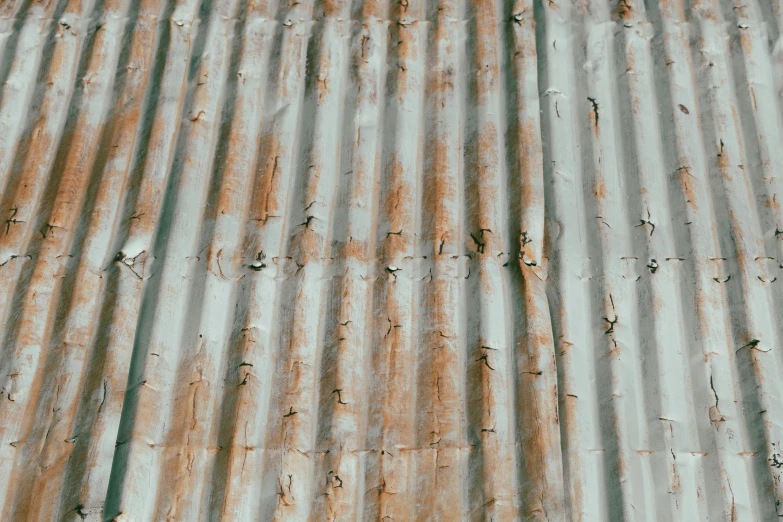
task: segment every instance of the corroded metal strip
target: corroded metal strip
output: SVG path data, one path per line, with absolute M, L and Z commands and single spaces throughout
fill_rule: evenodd
M 46 360 L 48 349 L 47 337 L 51 330 L 50 318 L 64 267 L 67 259 L 58 241 L 45 241 L 36 253 L 36 257 L 29 256 L 33 270 L 27 285 L 20 285 L 21 263 L 10 263 L 2 273 L 0 288 L 4 311 L 11 307 L 16 291 L 25 296 L 18 314 L 18 330 L 6 328 L 3 343 L 1 386 L 7 399 L 0 407 L 0 426 L 2 433 L 0 444 L 0 486 L 4 492 L 0 512 L 6 517 L 11 517 L 20 468 L 12 471 L 19 450 L 33 421 L 32 407 L 41 392 L 42 378 L 39 368 Z M 62 136 L 82 45 L 89 28 L 88 22 L 92 4 L 74 0 L 67 5 L 57 32 L 45 83 L 38 88 L 43 91 L 40 114 L 32 128 L 21 177 L 2 199 L 12 202 L 14 216 L 6 233 L 0 240 L 0 249 L 9 252 L 26 252 L 34 231 L 34 224 L 39 222 L 38 215 L 47 205 L 41 200 L 54 159 L 55 144 L 61 141 L 67 148 L 71 143 L 68 136 Z M 71 148 L 71 158 L 77 161 L 87 155 L 84 166 L 90 166 L 96 143 L 88 141 Z M 94 134 L 96 114 L 85 111 L 85 118 L 66 132 L 80 131 Z M 80 183 L 75 170 L 66 171 L 60 176 L 52 176 L 64 183 L 75 182 L 77 191 Z M 93 64 L 99 71 L 112 56 L 99 56 Z M 65 223 L 64 238 L 70 237 L 75 228 Z M 98 97 L 97 117 L 102 113 Z M 105 97 L 105 93 L 100 87 L 96 90 Z
M 251 518 L 260 499 L 274 499 L 278 491 L 277 481 L 261 475 L 267 456 L 265 452 L 275 369 L 277 359 L 276 344 L 280 331 L 275 322 L 279 317 L 279 286 L 283 278 L 290 195 L 295 175 L 295 139 L 302 103 L 309 24 L 303 21 L 309 19 L 312 2 L 281 5 L 276 24 L 280 40 L 279 55 L 271 68 L 276 74 L 271 78 L 269 108 L 263 125 L 255 180 L 245 233 L 244 258 L 249 269 L 237 298 L 246 295 L 247 306 L 245 310 L 239 301 L 237 324 L 241 331 L 231 338 L 238 348 L 228 363 L 235 369 L 230 374 L 229 383 L 236 382 L 236 395 L 224 404 L 223 418 L 230 418 L 230 451 L 227 464 L 230 475 L 221 509 L 222 518 L 228 520 L 249 511 Z M 264 516 L 268 518 L 273 504 L 264 505 Z
M 198 297 L 191 272 L 203 253 L 200 242 L 202 211 L 208 191 L 218 125 L 221 119 L 221 99 L 227 73 L 230 48 L 228 38 L 233 27 L 229 17 L 234 16 L 238 2 L 229 0 L 215 3 L 208 19 L 198 20 L 198 31 L 190 36 L 202 39 L 208 52 L 199 57 L 187 89 L 188 106 L 178 132 L 184 148 L 182 157 L 176 158 L 166 200 L 170 205 L 166 225 L 169 235 L 161 250 L 162 258 L 156 265 L 157 272 L 150 281 L 160 301 L 149 324 L 148 344 L 135 354 L 142 382 L 131 393 L 134 435 L 128 441 L 127 456 L 123 463 L 131 471 L 124 477 L 123 486 L 129 495 L 122 497 L 118 510 L 132 517 L 157 519 L 169 516 L 191 518 L 200 512 L 202 477 L 207 466 L 208 454 L 201 426 L 211 419 L 209 395 L 217 380 L 214 360 L 210 357 L 210 339 L 192 329 L 187 317 Z M 187 21 L 179 21 L 175 10 L 173 24 L 189 29 Z M 191 47 L 195 55 L 198 43 L 196 39 Z
M 706 449 L 716 456 L 706 461 L 708 475 L 717 478 L 707 482 L 708 490 L 722 500 L 719 506 L 717 502 L 712 512 L 727 518 L 738 517 L 742 509 L 751 505 L 749 490 L 735 486 L 750 479 L 744 462 L 746 443 L 739 436 L 743 422 L 741 410 L 736 407 L 740 391 L 735 383 L 734 356 L 726 326 L 726 300 L 721 286 L 727 277 L 718 269 L 725 259 L 721 254 L 711 224 L 714 220 L 713 206 L 707 186 L 706 162 L 699 134 L 698 113 L 690 110 L 696 107 L 696 94 L 691 82 L 692 67 L 687 44 L 687 36 L 682 27 L 683 12 L 680 3 L 665 3 L 659 5 L 660 26 L 663 34 L 663 53 L 668 76 L 673 130 L 675 134 L 674 152 L 677 164 L 669 164 L 678 183 L 684 208 L 684 222 L 687 226 L 686 240 L 689 247 L 684 253 L 689 269 L 685 275 L 685 287 L 693 290 L 684 293 L 686 306 L 694 306 L 696 318 L 692 341 L 701 351 L 704 366 L 694 365 L 693 376 L 700 393 L 696 400 L 697 410 L 710 419 L 709 429 L 701 423 L 700 434 L 709 441 Z
M 781 437 L 781 421 L 780 358 L 774 354 L 781 347 L 773 328 L 769 305 L 769 288 L 759 276 L 759 266 L 756 260 L 765 256 L 766 250 L 760 232 L 754 191 L 745 172 L 746 157 L 734 90 L 730 82 L 725 41 L 719 37 L 720 17 L 718 6 L 715 2 L 697 2 L 693 11 L 699 30 L 702 74 L 710 89 L 701 96 L 708 109 L 709 118 L 703 132 L 714 139 L 713 144 L 705 143 L 710 170 L 719 174 L 726 207 L 716 213 L 718 228 L 730 233 L 732 244 L 727 250 L 733 253 L 731 266 L 738 274 L 739 280 L 728 286 L 729 297 L 743 303 L 743 310 L 736 316 L 740 325 L 734 336 L 736 343 L 736 362 L 743 378 L 743 402 L 746 408 L 758 408 L 760 419 L 760 433 L 751 439 L 765 461 L 764 466 L 756 465 L 753 473 L 758 484 L 768 490 L 759 500 L 754 515 L 761 518 L 775 517 L 783 514 L 783 488 L 780 484 L 781 471 L 775 463 L 775 456 L 779 454 L 778 443 Z M 775 500 L 774 505 L 766 501 L 771 494 Z
M 269 410 L 268 422 L 269 440 L 264 473 L 276 476 L 278 496 L 264 499 L 264 510 L 270 510 L 274 519 L 306 520 L 311 514 L 315 484 L 316 452 L 315 435 L 317 431 L 319 391 L 317 386 L 324 325 L 323 320 L 325 304 L 324 279 L 327 268 L 325 260 L 333 228 L 334 204 L 338 175 L 341 133 L 334 130 L 341 128 L 344 97 L 341 92 L 349 60 L 344 38 L 348 33 L 348 25 L 345 20 L 347 4 L 325 2 L 315 7 L 323 12 L 321 21 L 315 25 L 308 54 L 313 66 L 306 77 L 306 89 L 303 110 L 313 117 L 303 125 L 302 160 L 296 170 L 288 229 L 287 262 L 282 269 L 294 272 L 283 288 L 281 299 L 285 324 L 274 382 L 276 392 Z
M 103 280 L 101 276 L 116 214 L 122 200 L 125 171 L 117 169 L 114 176 L 101 176 L 102 189 L 95 204 L 92 225 L 88 230 L 87 248 L 73 276 L 74 288 L 67 281 L 60 288 L 54 287 L 49 297 L 34 314 L 46 317 L 56 317 L 56 304 L 61 300 L 70 304 L 65 330 L 53 338 L 46 323 L 23 323 L 19 332 L 20 338 L 34 338 L 51 349 L 42 368 L 41 387 L 36 405 L 34 422 L 26 437 L 27 442 L 16 464 L 26 473 L 20 481 L 25 494 L 19 494 L 16 517 L 28 502 L 40 511 L 27 514 L 34 518 L 52 518 L 59 506 L 60 486 L 71 451 L 81 433 L 72 431 L 72 423 L 81 389 L 83 371 L 94 332 L 92 322 L 99 306 Z M 87 195 L 93 172 L 102 174 L 105 157 L 100 152 L 108 149 L 100 144 L 104 129 L 115 132 L 118 121 L 113 118 L 104 124 L 105 116 L 114 100 L 113 88 L 130 2 L 106 2 L 98 17 L 100 27 L 96 29 L 88 65 L 80 81 L 80 109 L 72 131 L 74 143 L 66 155 L 52 210 L 41 232 L 42 238 L 31 280 L 31 291 L 36 292 L 46 286 L 43 282 L 62 278 L 63 264 L 58 260 L 70 258 L 72 243 L 80 233 L 80 207 L 88 204 Z M 47 499 L 44 503 L 32 503 L 31 498 Z
M 141 177 L 127 233 L 121 248 L 115 259 L 121 271 L 118 296 L 115 306 L 117 311 L 142 310 L 145 301 L 152 302 L 152 295 L 142 300 L 144 288 L 150 294 L 152 267 L 156 255 L 153 240 L 174 155 L 174 145 L 179 128 L 185 93 L 185 75 L 189 61 L 191 44 L 191 26 L 195 12 L 195 1 L 169 4 L 161 29 L 165 35 L 163 56 L 169 58 L 163 67 L 161 79 L 156 93 L 155 106 L 147 109 L 155 111 L 155 117 L 151 124 L 141 166 Z M 106 429 L 99 434 L 108 440 L 95 441 L 101 446 L 110 442 L 111 435 L 116 434 L 116 448 L 105 509 L 113 516 L 123 513 L 152 515 L 154 507 L 154 491 L 151 499 L 149 490 L 151 467 L 128 467 L 126 462 L 154 453 L 154 446 L 162 438 L 148 435 L 142 439 L 133 437 L 131 429 L 135 428 L 144 433 L 144 420 L 134 425 L 132 412 L 139 395 L 153 392 L 154 384 L 145 382 L 143 375 L 144 362 L 134 353 L 139 343 L 139 334 L 148 338 L 147 329 L 137 330 L 133 324 L 131 328 L 121 330 L 108 341 L 107 352 L 117 352 L 118 358 L 107 362 L 105 371 L 114 391 L 125 390 L 130 393 L 116 394 L 111 398 L 123 400 L 122 417 L 117 416 L 118 411 L 113 409 L 106 413 L 105 423 Z M 143 347 L 141 353 L 153 359 L 162 351 L 160 346 Z M 124 485 L 118 489 L 112 494 L 113 484 Z M 127 357 L 128 351 L 134 355 L 132 363 Z M 167 280 L 168 284 L 181 282 Z M 91 490 L 96 486 L 86 485 Z M 145 280 L 143 286 L 138 280 Z
M 241 280 L 248 275 L 242 243 L 249 211 L 258 151 L 256 144 L 262 129 L 264 102 L 267 80 L 264 73 L 269 64 L 270 44 L 277 22 L 268 19 L 270 7 L 266 2 L 253 2 L 248 8 L 236 79 L 236 95 L 226 151 L 227 160 L 217 201 L 214 230 L 209 250 L 207 280 L 201 315 L 206 324 L 213 324 L 215 331 L 202 333 L 211 341 L 216 361 L 227 347 L 239 345 L 233 335 L 229 335 L 229 326 L 237 320 L 229 314 L 238 308 L 233 305 Z M 226 386 L 211 388 L 208 400 L 213 403 L 212 418 L 230 419 L 225 428 L 217 434 L 217 444 L 207 440 L 208 447 L 226 447 L 225 459 L 217 458 L 207 483 L 211 486 L 212 517 L 230 520 L 248 518 L 247 510 L 251 510 L 253 494 L 257 485 L 252 480 L 257 448 L 253 439 L 259 422 L 256 416 L 240 407 L 257 388 L 259 379 L 266 379 L 263 359 L 248 350 L 239 354 L 229 353 L 228 360 L 219 367 L 226 377 Z M 213 382 L 219 382 L 221 375 L 211 375 Z M 201 430 L 211 428 L 210 423 L 204 423 Z M 221 320 L 212 323 L 213 316 Z M 223 344 L 226 337 L 229 344 Z
M 335 275 L 329 313 L 320 365 L 319 419 L 317 433 L 318 460 L 315 473 L 316 495 L 313 518 L 334 520 L 355 520 L 362 511 L 364 489 L 365 421 L 367 409 L 369 334 L 372 330 L 368 327 L 374 320 L 370 307 L 373 286 L 371 261 L 375 248 L 375 229 L 376 215 L 375 194 L 376 178 L 379 171 L 379 147 L 382 124 L 380 108 L 382 87 L 386 23 L 377 18 L 381 7 L 373 1 L 366 5 L 361 28 L 354 32 L 352 40 L 352 60 L 350 78 L 355 84 L 356 99 L 347 99 L 347 105 L 355 105 L 353 110 L 345 109 L 346 119 L 350 113 L 354 119 L 345 123 L 352 140 L 343 146 L 344 159 L 340 162 L 341 168 L 351 168 L 342 174 L 334 217 L 333 268 Z
M 566 517 L 565 489 L 559 415 L 559 389 L 552 324 L 546 295 L 547 261 L 544 256 L 545 230 L 545 198 L 543 152 L 542 147 L 534 9 L 532 2 L 519 1 L 514 3 L 508 23 L 514 45 L 508 49 L 516 97 L 516 134 L 507 155 L 515 154 L 519 167 L 519 229 L 511 231 L 519 236 L 518 242 L 510 243 L 518 246 L 517 262 L 521 271 L 524 302 L 520 324 L 521 329 L 514 340 L 516 344 L 517 414 L 516 431 L 519 448 L 531 448 L 518 456 L 521 513 L 523 517 L 541 515 L 562 519 Z M 514 251 L 509 253 L 509 264 L 514 262 Z M 508 178 L 515 179 L 513 169 Z M 534 429 L 527 429 L 530 423 L 535 425 Z M 510 200 L 514 191 L 509 191 Z
M 19 145 L 19 139 L 24 129 L 31 101 L 36 90 L 36 80 L 45 46 L 41 43 L 49 41 L 53 22 L 52 18 L 58 5 L 56 1 L 48 1 L 43 5 L 35 4 L 23 12 L 23 25 L 18 31 L 14 48 L 5 53 L 8 41 L 4 38 L 0 52 L 0 58 L 4 66 L 8 60 L 10 67 L 0 89 L 0 160 L 0 187 L 3 191 L 4 198 L 8 195 L 11 187 L 7 186 L 15 153 Z M 0 263 L 6 263 L 12 255 L 20 255 L 13 252 L 5 252 L 0 259 Z M 10 208 L 14 208 L 12 203 L 5 218 L 10 220 L 9 215 L 13 213 Z M 7 32 L 11 30 L 11 21 L 9 16 Z
M 158 2 L 149 0 L 141 4 L 133 24 L 129 52 L 122 81 L 122 90 L 115 102 L 120 109 L 106 126 L 108 148 L 107 155 L 76 271 L 72 302 L 76 303 L 66 320 L 62 336 L 65 343 L 75 343 L 86 338 L 91 342 L 84 350 L 69 352 L 62 360 L 57 378 L 66 381 L 79 394 L 63 396 L 64 412 L 56 428 L 66 433 L 62 440 L 71 440 L 61 447 L 68 465 L 60 478 L 49 478 L 49 488 L 61 487 L 59 507 L 60 517 L 76 511 L 93 516 L 101 511 L 107 491 L 110 467 L 107 462 L 113 454 L 117 428 L 107 430 L 106 420 L 119 417 L 131 353 L 114 350 L 102 351 L 112 346 L 112 339 L 124 331 L 133 334 L 135 322 L 130 319 L 138 313 L 138 308 L 123 309 L 114 307 L 118 271 L 109 264 L 115 259 L 115 233 L 123 228 L 121 209 L 131 181 L 129 173 L 136 147 L 139 124 L 155 46 L 155 21 Z M 141 282 L 134 277 L 125 283 L 135 290 Z M 53 444 L 63 444 L 57 438 Z M 109 332 L 101 332 L 101 325 Z
M 657 373 L 657 379 L 651 379 L 644 389 L 646 416 L 650 425 L 649 435 L 650 447 L 664 446 L 663 458 L 645 454 L 651 461 L 653 477 L 665 475 L 668 481 L 653 481 L 659 497 L 664 489 L 669 499 L 668 506 L 658 506 L 657 511 L 671 518 L 705 518 L 707 507 L 704 497 L 697 494 L 711 478 L 705 474 L 704 457 L 708 455 L 698 437 L 697 428 L 709 429 L 709 418 L 696 416 L 692 390 L 692 381 L 688 366 L 689 353 L 682 330 L 670 328 L 685 312 L 677 288 L 681 285 L 683 257 L 676 240 L 676 210 L 670 208 L 671 188 L 664 173 L 666 169 L 659 119 L 644 116 L 653 113 L 656 105 L 654 60 L 651 51 L 651 35 L 643 4 L 628 2 L 628 8 L 621 11 L 615 10 L 616 19 L 623 24 L 625 78 L 629 89 L 628 109 L 631 115 L 626 128 L 633 133 L 632 148 L 635 152 L 637 177 L 629 176 L 625 180 L 629 191 L 634 193 L 629 206 L 630 222 L 637 218 L 632 239 L 633 251 L 640 254 L 623 258 L 628 268 L 623 278 L 639 281 L 636 288 L 639 309 L 648 311 L 649 320 L 641 322 L 638 335 L 643 365 Z
M 423 126 L 422 113 L 425 66 L 425 23 L 421 21 L 425 4 L 417 0 L 403 4 L 393 4 L 393 19 L 389 28 L 390 37 L 387 102 L 385 108 L 383 166 L 380 178 L 377 240 L 379 261 L 375 292 L 376 318 L 373 322 L 373 349 L 371 355 L 371 370 L 380 385 L 370 389 L 366 444 L 375 450 L 368 455 L 366 470 L 365 517 L 374 520 L 382 520 L 389 517 L 405 519 L 412 516 L 411 505 L 414 492 L 413 451 L 416 446 L 414 416 L 415 336 L 417 321 L 414 311 L 418 286 L 414 260 L 417 255 L 417 236 L 419 232 L 419 197 L 422 163 L 421 134 Z
M 542 8 L 543 24 L 538 53 L 539 58 L 546 66 L 542 79 L 543 133 L 559 136 L 545 150 L 545 178 L 551 186 L 551 192 L 547 194 L 547 215 L 550 221 L 548 232 L 552 246 L 547 293 L 550 302 L 559 376 L 561 430 L 568 516 L 572 520 L 606 517 L 605 506 L 601 501 L 600 484 L 605 482 L 604 452 L 596 419 L 599 413 L 593 340 L 586 315 L 591 309 L 588 284 L 592 276 L 587 253 L 586 223 L 582 218 L 585 211 L 581 159 L 576 148 L 577 136 L 574 129 L 578 107 L 585 108 L 578 96 L 574 76 L 574 60 L 569 25 L 573 23 L 575 9 L 565 2 L 550 2 Z
M 516 459 L 513 413 L 513 393 L 515 376 L 512 372 L 508 317 L 505 312 L 515 300 L 507 291 L 508 279 L 505 268 L 509 255 L 502 224 L 506 218 L 505 211 L 506 205 L 501 132 L 503 122 L 500 107 L 501 77 L 499 71 L 499 29 L 495 2 L 478 1 L 469 3 L 468 9 L 475 21 L 469 33 L 467 45 L 473 49 L 466 68 L 472 73 L 467 85 L 476 104 L 467 109 L 465 192 L 475 197 L 466 197 L 465 206 L 473 259 L 469 266 L 478 272 L 466 285 L 468 300 L 466 314 L 469 328 L 475 332 L 466 334 L 467 373 L 466 380 L 467 410 L 469 423 L 468 438 L 476 447 L 469 456 L 470 480 L 469 509 L 471 513 L 484 512 L 486 517 L 500 520 L 513 518 L 515 509 Z
M 594 216 L 592 225 L 588 220 L 586 235 L 592 273 L 591 290 L 597 305 L 590 318 L 596 352 L 595 361 L 604 463 L 608 480 L 608 515 L 611 519 L 638 517 L 655 521 L 658 507 L 654 501 L 651 459 L 642 449 L 650 446 L 645 400 L 636 384 L 642 380 L 642 357 L 636 322 L 624 320 L 638 315 L 634 281 L 622 277 L 623 258 L 630 249 L 629 238 L 631 227 L 627 218 L 625 181 L 617 152 L 619 131 L 617 103 L 611 97 L 617 90 L 615 64 L 608 4 L 599 0 L 586 4 L 583 13 L 584 42 L 577 45 L 584 48 L 585 74 L 577 76 L 578 97 L 573 103 L 578 106 L 578 118 L 582 123 L 583 163 L 587 192 L 585 214 Z
M 467 503 L 461 487 L 467 469 L 469 446 L 466 439 L 465 386 L 462 370 L 466 357 L 461 325 L 464 316 L 459 305 L 464 285 L 457 276 L 458 259 L 464 252 L 461 220 L 463 173 L 461 166 L 462 146 L 461 110 L 459 103 L 464 85 L 457 73 L 461 67 L 457 44 L 459 40 L 457 23 L 461 6 L 456 0 L 445 0 L 438 3 L 432 17 L 428 45 L 428 58 L 430 65 L 426 78 L 424 111 L 430 116 L 425 128 L 424 169 L 422 184 L 422 222 L 421 233 L 425 246 L 422 254 L 432 258 L 432 274 L 429 282 L 421 285 L 421 305 L 424 312 L 420 320 L 416 353 L 416 449 L 414 457 L 416 503 L 420 505 L 419 517 L 455 520 Z

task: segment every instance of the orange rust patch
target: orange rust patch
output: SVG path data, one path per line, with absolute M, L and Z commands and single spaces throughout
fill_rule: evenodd
M 614 14 L 619 18 L 628 20 L 627 19 L 631 18 L 633 12 L 631 4 L 629 0 L 620 0 L 614 10 Z
M 496 168 L 498 161 L 498 153 L 497 149 L 498 143 L 498 130 L 496 126 L 493 122 L 488 122 L 479 133 L 478 146 L 484 169 L 485 168 Z
M 553 341 L 551 334 L 547 330 L 541 331 L 537 328 L 536 330 L 528 333 L 532 346 L 537 349 L 545 349 L 552 345 Z
M 632 49 L 629 49 L 626 54 L 626 72 L 632 72 L 634 69 L 636 60 L 635 55 Z
M 716 11 L 716 6 L 713 2 L 713 0 L 697 0 L 694 7 L 696 11 L 701 13 L 703 17 L 710 21 L 715 22 L 719 21 Z
M 626 459 L 620 456 L 617 461 L 615 465 L 615 469 L 617 474 L 621 479 L 627 476 L 628 463 L 627 463 Z
M 268 6 L 268 2 L 265 0 L 250 0 L 247 7 L 248 13 L 259 13 L 263 15 L 267 13 Z
M 741 29 L 739 33 L 740 33 L 740 38 L 743 50 L 746 57 L 752 53 L 753 46 L 753 42 L 751 37 L 748 31 Z
M 681 182 L 687 205 L 694 210 L 698 210 L 697 197 L 696 193 L 694 191 L 694 180 L 689 168 L 687 167 L 681 167 L 679 171 Z
M 640 108 L 640 98 L 637 96 L 632 96 L 631 103 L 632 108 L 632 112 L 635 114 L 639 114 Z
M 341 247 L 340 256 L 345 259 L 355 259 L 361 261 L 367 261 L 367 255 L 366 251 L 368 242 L 351 239 L 351 240 L 344 242 Z
M 497 289 L 493 285 L 491 277 L 480 277 L 479 279 L 482 292 L 486 295 L 491 295 L 495 294 Z
M 729 171 L 730 165 L 728 156 L 723 149 L 717 156 L 717 165 L 722 171 L 723 176 L 726 178 L 731 179 L 729 175 Z
M 409 25 L 394 24 L 392 27 L 392 42 L 396 41 L 396 58 L 397 64 L 396 93 L 398 101 L 401 102 L 408 91 L 409 75 L 408 69 L 409 63 L 418 60 L 417 47 L 415 44 L 418 33 L 415 22 Z
M 522 344 L 527 346 L 527 360 L 533 363 L 519 368 L 534 373 L 531 379 L 520 380 L 520 389 L 519 402 L 522 414 L 531 421 L 536 428 L 531 430 L 522 430 L 522 447 L 526 456 L 523 460 L 523 480 L 530 486 L 523 489 L 522 496 L 523 511 L 527 513 L 541 513 L 551 502 L 557 502 L 557 498 L 549 498 L 553 493 L 548 486 L 548 476 L 551 472 L 548 456 L 553 455 L 554 449 L 560 445 L 557 414 L 558 395 L 556 386 L 539 387 L 532 384 L 535 380 L 548 378 L 538 374 L 540 370 L 533 361 L 545 361 L 542 357 L 549 349 L 551 339 L 546 328 L 540 328 L 540 323 L 530 324 L 530 329 L 526 335 L 528 342 Z M 525 301 L 535 308 L 535 296 L 525 289 Z M 534 310 L 533 315 L 539 315 Z M 570 428 L 574 425 L 567 423 Z
M 320 6 L 323 10 L 323 17 L 334 18 L 340 16 L 342 8 L 342 0 L 323 0 Z
M 362 5 L 362 19 L 375 18 L 381 18 L 386 15 L 382 11 L 383 3 L 379 0 L 365 0 Z
M 737 110 L 736 106 L 732 105 L 731 108 L 732 123 L 734 124 L 735 128 L 739 128 L 741 127 L 740 123 L 740 119 Z M 741 145 L 741 137 L 739 137 L 739 142 Z
M 252 206 L 251 215 L 255 220 L 265 223 L 269 217 L 277 214 L 279 205 L 277 196 L 282 176 L 280 161 L 280 156 L 282 147 L 275 133 L 264 136 L 262 148 L 263 156 L 267 158 L 257 186 L 256 193 Z
M 412 186 L 407 181 L 403 165 L 395 153 L 390 165 L 391 188 L 383 205 L 383 214 L 390 224 L 385 239 L 384 245 L 385 255 L 393 257 L 396 253 L 405 251 L 405 246 L 413 231 L 414 217 L 411 213 L 413 202 Z
M 479 226 L 482 231 L 491 230 L 495 227 L 495 220 L 497 205 L 498 190 L 496 184 L 496 179 L 498 167 L 498 130 L 494 123 L 488 122 L 479 133 L 477 146 L 478 150 L 477 158 L 479 163 L 478 167 L 479 179 Z M 487 244 L 486 251 L 491 253 L 496 250 L 495 246 Z M 484 235 L 483 240 L 486 241 L 494 239 L 491 233 Z
M 291 240 L 291 251 L 292 255 L 299 265 L 303 266 L 310 262 L 316 262 L 320 260 L 321 253 L 324 243 L 324 238 L 307 224 L 301 224 Z
M 449 161 L 449 153 L 452 153 L 452 141 L 447 134 L 432 142 L 430 151 L 432 162 L 430 167 L 429 182 L 424 189 L 424 208 L 432 221 L 432 238 L 436 253 L 443 253 L 443 246 L 455 239 L 453 219 L 448 204 L 456 199 L 456 187 L 451 175 Z
M 428 91 L 433 94 L 439 94 L 452 93 L 454 90 L 454 73 L 453 69 L 447 69 L 445 70 L 440 70 L 432 72 L 428 84 Z
M 594 187 L 594 192 L 593 190 L 595 196 L 600 199 L 604 199 L 607 195 L 607 189 L 602 177 L 598 177 L 595 182 Z

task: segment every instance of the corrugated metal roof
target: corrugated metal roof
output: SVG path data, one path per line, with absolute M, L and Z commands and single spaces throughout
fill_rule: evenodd
M 781 230 L 783 14 L 779 0 L 542 1 L 303 0 L 282 5 L 258 0 L 0 0 L 0 322 L 0 519 L 5 520 L 413 520 L 775 520 L 783 515 Z

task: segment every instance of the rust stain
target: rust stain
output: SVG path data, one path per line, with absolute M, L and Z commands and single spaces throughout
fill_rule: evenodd
M 268 134 L 263 139 L 261 149 L 263 154 L 261 157 L 265 160 L 259 178 L 254 203 L 251 214 L 255 220 L 265 223 L 272 217 L 280 217 L 277 196 L 282 179 L 282 160 L 281 156 L 282 148 L 275 134 Z
M 630 19 L 633 15 L 633 11 L 632 6 L 630 0 L 619 0 L 619 1 L 614 9 L 614 14 L 618 17 L 625 20 Z
M 593 192 L 597 198 L 602 199 L 607 196 L 607 189 L 605 184 L 602 178 L 597 178 L 595 184 Z
M 694 188 L 694 184 L 696 181 L 691 172 L 689 167 L 684 166 L 678 168 L 678 173 L 686 200 L 686 204 L 694 210 L 699 210 L 698 200 L 698 196 Z

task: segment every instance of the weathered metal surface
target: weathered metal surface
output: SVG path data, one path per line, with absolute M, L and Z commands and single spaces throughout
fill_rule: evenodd
M 263 0 L 0 0 L 0 343 L 0 520 L 529 520 L 774 520 L 783 515 L 783 356 L 783 218 L 780 207 L 783 160 L 783 11 L 777 0 L 543 1 L 306 0 L 281 4 Z

